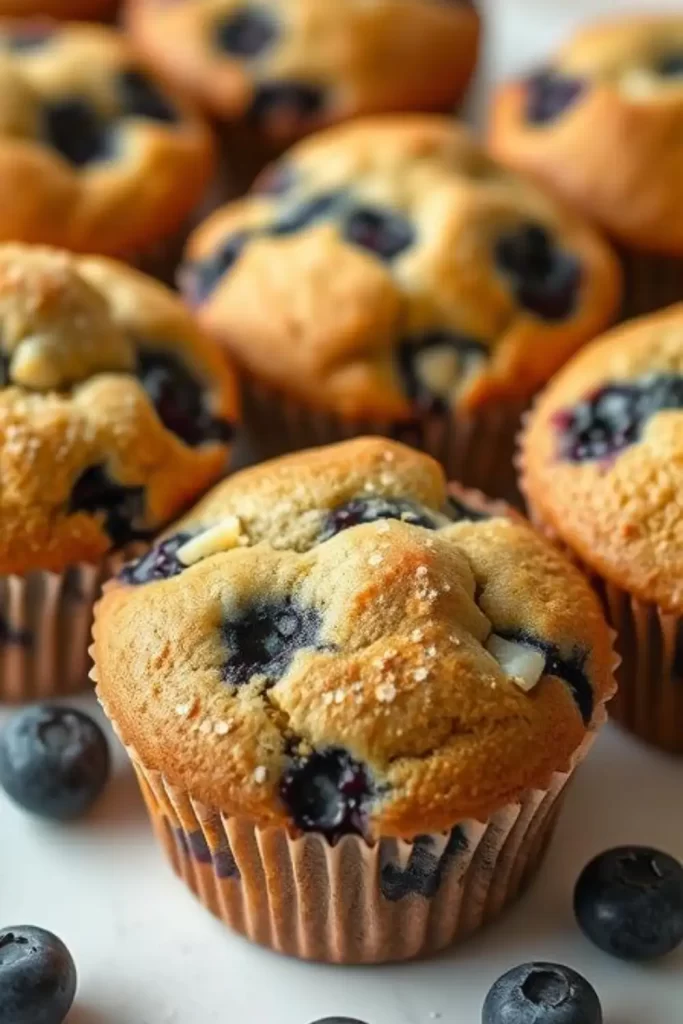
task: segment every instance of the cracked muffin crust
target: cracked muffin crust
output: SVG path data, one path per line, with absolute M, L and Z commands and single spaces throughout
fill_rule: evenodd
M 490 162 L 463 127 L 436 115 L 372 118 L 332 129 L 298 145 L 263 177 L 257 192 L 214 213 L 191 236 L 181 283 L 202 324 L 227 348 L 250 377 L 313 408 L 329 410 L 343 417 L 408 421 L 427 413 L 472 413 L 500 402 L 526 399 L 584 342 L 609 322 L 620 298 L 619 268 L 611 251 L 589 227 L 523 180 Z
M 670 613 L 683 614 L 683 520 L 679 497 L 683 490 L 683 304 L 618 327 L 588 347 L 559 374 L 539 400 L 524 435 L 522 456 L 525 488 L 534 513 L 594 571 L 646 602 L 655 603 Z
M 332 122 L 361 114 L 389 110 L 446 110 L 460 100 L 474 69 L 478 52 L 479 18 L 472 4 L 463 0 L 338 0 L 327 4 L 316 0 L 184 0 L 171 4 L 153 0 L 130 0 L 127 10 L 128 28 L 145 58 L 169 80 L 174 81 L 219 118 L 228 121 L 245 118 L 265 134 L 280 140 L 291 139 Z
M 625 17 L 582 28 L 557 54 L 547 67 L 526 78 L 502 86 L 493 105 L 490 135 L 492 150 L 503 162 L 532 174 L 632 248 L 683 255 L 683 15 Z
M 36 569 L 59 572 L 72 563 L 96 562 L 112 548 L 150 537 L 220 476 L 227 461 L 236 411 L 233 375 L 216 348 L 199 332 L 179 301 L 160 284 L 121 264 L 101 258 L 79 257 L 60 251 L 20 245 L 2 245 L 0 255 L 0 573 L 22 575 Z
M 136 759 L 203 804 L 268 825 L 325 835 L 331 842 L 346 834 L 407 837 L 449 829 L 465 817 L 482 820 L 532 787 L 545 788 L 555 771 L 568 771 L 587 734 L 600 724 L 613 687 L 610 637 L 596 599 L 578 571 L 522 521 L 507 517 L 500 507 L 456 488 L 450 495 L 439 465 L 428 457 L 396 443 L 378 439 L 361 439 L 292 456 L 241 472 L 221 484 L 144 557 L 109 585 L 97 609 L 93 649 L 100 700 Z
M 213 164 L 212 141 L 207 127 L 190 105 L 144 70 L 129 43 L 119 32 L 101 26 L 75 23 L 64 25 L 3 19 L 0 23 L 0 240 L 45 243 L 77 251 L 129 257 L 146 252 L 179 229 L 204 192 Z

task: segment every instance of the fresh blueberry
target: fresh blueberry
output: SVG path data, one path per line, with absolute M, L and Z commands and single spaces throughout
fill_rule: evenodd
M 583 79 L 562 74 L 552 70 L 542 70 L 528 79 L 527 86 L 526 120 L 534 125 L 544 125 L 555 121 L 576 103 L 587 89 L 587 83 Z
M 265 601 L 247 611 L 241 618 L 227 621 L 223 625 L 223 635 L 229 654 L 224 667 L 225 681 L 236 686 L 247 684 L 256 676 L 262 676 L 272 685 L 286 673 L 298 651 L 306 649 L 320 649 L 319 636 L 322 620 L 320 613 L 315 608 L 305 608 L 297 604 L 289 597 L 279 601 Z
M 256 89 L 249 116 L 258 123 L 277 122 L 281 119 L 286 122 L 304 123 L 320 114 L 325 106 L 325 94 L 321 88 L 310 84 L 288 81 L 270 81 L 259 84 Z
M 116 483 L 109 475 L 103 465 L 96 465 L 85 469 L 74 485 L 68 505 L 68 514 L 83 513 L 95 516 L 104 514 L 104 527 L 114 546 L 118 547 L 137 539 L 147 539 L 151 534 L 150 530 L 141 528 L 138 524 L 144 520 L 145 508 L 145 489 L 141 486 L 126 486 Z
M 322 752 L 315 752 L 309 756 L 295 760 L 283 776 L 280 787 L 281 796 L 297 827 L 303 831 L 321 833 L 332 841 L 346 834 L 363 834 L 366 812 L 375 792 L 366 768 L 343 749 L 332 748 Z
M 209 299 L 220 281 L 237 262 L 247 244 L 252 239 L 252 232 L 242 231 L 230 236 L 210 255 L 187 265 L 182 272 L 183 287 L 191 304 L 196 306 Z
M 440 888 L 444 873 L 452 860 L 468 850 L 469 845 L 466 836 L 460 827 L 456 827 L 451 833 L 446 846 L 440 856 L 434 852 L 435 840 L 429 835 L 416 837 L 405 869 L 390 861 L 381 867 L 380 882 L 381 892 L 385 899 L 395 902 L 412 895 L 417 895 L 428 899 L 433 898 Z
M 403 216 L 395 212 L 371 206 L 362 206 L 349 211 L 343 221 L 343 235 L 348 242 L 368 250 L 386 262 L 391 262 L 412 245 L 415 240 L 415 231 L 409 221 Z
M 117 83 L 124 114 L 129 116 L 145 118 L 167 123 L 175 123 L 180 119 L 177 111 L 155 82 L 138 69 L 127 69 L 120 73 Z
M 452 522 L 464 522 L 462 521 L 476 522 L 488 520 L 491 517 L 489 513 L 476 508 L 465 502 L 461 498 L 457 498 L 453 495 L 449 495 L 446 502 L 445 513 Z
M 72 1005 L 77 987 L 77 977 L 75 964 L 66 946 L 57 936 L 40 928 L 27 926 L 0 929 L 0 1024 L 62 1024 Z
M 343 201 L 345 193 L 337 191 L 316 196 L 302 203 L 283 215 L 274 223 L 268 232 L 276 236 L 283 236 L 295 233 L 327 217 L 331 216 Z
M 539 224 L 529 223 L 499 237 L 495 247 L 495 260 L 501 272 L 508 278 L 516 298 L 521 306 L 544 320 L 559 321 L 570 317 L 576 308 L 582 276 L 579 262 L 573 255 L 559 248 L 548 231 Z
M 210 442 L 228 443 L 232 439 L 234 431 L 231 424 L 214 416 L 208 407 L 208 395 L 197 379 L 177 357 L 169 352 L 154 348 L 139 350 L 137 375 L 153 403 L 161 421 L 169 429 L 191 447 Z
M 560 437 L 560 456 L 576 462 L 611 458 L 640 440 L 647 422 L 658 412 L 683 408 L 683 376 L 675 374 L 650 374 L 637 380 L 618 384 L 609 384 L 591 394 L 572 408 L 556 414 L 554 422 Z
M 487 995 L 482 1012 L 482 1024 L 603 1024 L 602 1009 L 596 992 L 587 980 L 570 968 L 556 964 L 539 962 L 521 965 L 509 971 L 498 980 Z
M 43 134 L 46 141 L 71 164 L 76 167 L 83 167 L 91 163 L 109 159 L 113 153 L 110 127 L 86 100 L 78 97 L 52 100 L 43 108 Z
M 10 717 L 0 736 L 0 784 L 12 800 L 31 813 L 55 820 L 71 820 L 83 816 L 99 797 L 108 778 L 110 760 L 107 742 L 101 728 L 86 714 L 68 707 L 40 704 L 18 711 Z
M 568 685 L 585 724 L 589 723 L 592 717 L 594 708 L 594 696 L 593 689 L 585 671 L 587 652 L 579 647 L 575 648 L 569 658 L 563 656 L 556 645 L 520 630 L 499 630 L 498 634 L 510 641 L 531 647 L 545 654 L 546 658 L 544 674 L 557 677 Z
M 656 69 L 657 73 L 664 77 L 676 77 L 683 76 L 683 54 L 679 51 L 666 54 L 659 58 L 656 64 Z
M 278 34 L 277 26 L 271 12 L 256 7 L 244 6 L 224 17 L 215 25 L 213 36 L 215 46 L 230 56 L 245 59 L 253 58 L 262 54 L 273 44 Z
M 448 398 L 454 388 L 487 360 L 490 350 L 477 339 L 445 329 L 434 329 L 405 339 L 399 344 L 397 352 L 398 372 L 406 394 L 414 405 L 425 412 L 446 412 L 449 404 Z M 428 356 L 441 353 L 445 356 L 455 356 L 457 360 L 456 376 L 442 381 L 438 393 L 434 389 L 433 382 L 427 383 L 420 363 Z
M 398 498 L 369 497 L 353 499 L 331 511 L 327 516 L 318 541 L 323 542 L 349 528 L 382 520 L 398 520 L 433 531 L 441 525 L 438 515 L 415 502 L 406 499 Z
M 192 538 L 193 534 L 187 531 L 174 535 L 159 543 L 139 559 L 124 566 L 119 575 L 120 580 L 130 585 L 140 585 L 157 580 L 165 580 L 180 574 L 186 568 L 177 557 L 178 550 Z
M 588 938 L 603 951 L 625 960 L 642 961 L 664 956 L 670 953 L 683 943 L 683 866 L 671 856 L 648 847 L 622 847 L 607 851 L 590 862 L 579 877 L 574 896 L 574 908 L 579 925 Z

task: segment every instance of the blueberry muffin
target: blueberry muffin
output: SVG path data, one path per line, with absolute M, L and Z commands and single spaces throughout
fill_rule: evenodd
M 354 433 L 380 432 L 408 439 L 441 458 L 454 476 L 501 497 L 511 477 L 512 439 L 526 401 L 575 350 L 607 323 L 619 299 L 619 270 L 612 253 L 591 229 L 528 183 L 490 162 L 463 127 L 436 115 L 386 116 L 338 127 L 302 143 L 264 175 L 254 195 L 218 210 L 191 235 L 181 279 L 183 291 L 204 326 L 234 355 L 243 372 L 248 426 L 259 452 L 278 454 L 266 444 L 292 449 Z
M 63 26 L 0 20 L 0 241 L 18 241 L 59 246 L 76 251 L 120 256 L 130 260 L 170 258 L 178 251 L 180 229 L 203 193 L 212 169 L 212 143 L 209 130 L 189 105 L 159 85 L 141 66 L 125 38 L 110 28 L 76 23 Z
M 646 313 L 683 297 L 683 14 L 664 16 L 624 17 L 587 27 L 570 40 L 545 68 L 501 88 L 493 104 L 490 140 L 494 154 L 514 168 L 530 173 L 603 227 L 620 243 L 628 276 L 626 291 L 626 314 Z
M 402 959 L 440 949 L 495 917 L 530 878 L 550 837 L 563 788 L 604 717 L 604 703 L 613 691 L 611 642 L 597 599 L 579 572 L 521 519 L 507 517 L 506 508 L 456 486 L 448 490 L 441 467 L 427 456 L 389 440 L 364 438 L 287 457 L 240 472 L 217 487 L 152 550 L 108 585 L 96 612 L 93 650 L 99 697 L 132 758 L 156 831 L 176 870 L 211 910 L 247 937 L 291 955 L 340 962 L 373 962 Z
M 87 655 L 92 607 L 101 583 L 128 548 L 142 545 L 220 477 L 227 461 L 235 416 L 233 376 L 220 353 L 200 333 L 179 301 L 161 285 L 122 265 L 99 258 L 80 258 L 60 251 L 19 245 L 0 245 L 0 658 L 0 700 L 19 700 L 77 688 L 87 681 Z
M 683 304 L 625 325 L 594 343 L 565 368 L 542 396 L 523 438 L 524 487 L 535 520 L 585 567 L 592 578 L 617 634 L 623 661 L 619 669 L 620 693 L 615 703 L 614 716 L 640 737 L 668 750 L 683 754 L 683 517 L 680 497 L 683 492 Z

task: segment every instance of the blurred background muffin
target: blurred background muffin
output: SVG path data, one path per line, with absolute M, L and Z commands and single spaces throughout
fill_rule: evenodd
M 189 104 L 143 69 L 126 39 L 113 29 L 81 23 L 59 25 L 5 20 L 0 22 L 0 240 L 44 243 L 77 251 L 114 255 L 141 264 L 149 271 L 168 278 L 177 259 L 184 225 L 208 184 L 213 164 L 213 147 L 209 129 Z
M 203 326 L 234 356 L 243 374 L 247 425 L 257 452 L 270 454 L 356 433 L 391 433 L 425 448 L 444 462 L 451 475 L 496 496 L 507 496 L 513 484 L 512 449 L 521 412 L 531 396 L 577 348 L 608 323 L 619 302 L 619 265 L 606 243 L 586 224 L 522 178 L 495 165 L 460 125 L 439 115 L 383 116 L 336 127 L 301 143 L 261 178 L 255 193 L 214 213 L 191 237 L 181 278 L 183 291 Z
M 623 659 L 617 673 L 620 689 L 613 706 L 613 716 L 638 736 L 666 750 L 683 755 L 683 503 L 683 305 L 679 305 L 619 327 L 588 347 L 563 369 L 541 397 L 525 432 L 522 451 L 523 485 L 534 520 L 578 560 L 592 578 L 618 636 L 618 647 Z
M 407 110 L 448 110 L 458 105 L 470 80 L 478 55 L 479 17 L 469 0 L 334 0 L 242 0 L 128 0 L 127 23 L 134 41 L 151 65 L 201 103 L 219 123 L 225 148 L 223 194 L 226 198 L 250 184 L 256 170 L 290 141 L 334 122 L 366 113 Z
M 650 311 L 683 297 L 683 13 L 664 16 L 624 16 L 580 29 L 539 71 L 501 86 L 493 100 L 489 136 L 494 155 L 516 169 L 526 171 L 607 230 L 620 245 L 626 270 L 625 315 Z
M 92 606 L 102 582 L 126 553 L 148 543 L 155 533 L 225 472 L 237 413 L 233 376 L 224 358 L 198 330 L 180 302 L 160 284 L 123 265 L 99 258 L 80 258 L 64 252 L 37 247 L 0 245 L 0 326 L 2 382 L 0 410 L 0 700 L 24 700 L 76 689 L 87 684 L 87 656 Z

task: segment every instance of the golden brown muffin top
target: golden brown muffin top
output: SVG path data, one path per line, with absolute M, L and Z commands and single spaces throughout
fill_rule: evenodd
M 392 441 L 365 438 L 291 456 L 238 473 L 214 489 L 148 556 L 131 566 L 107 589 L 97 611 L 93 648 L 99 697 L 123 739 L 144 765 L 220 811 L 335 837 L 345 832 L 406 836 L 443 830 L 466 818 L 484 818 L 531 787 L 545 787 L 554 771 L 568 769 L 584 738 L 604 719 L 603 704 L 612 692 L 610 637 L 595 597 L 580 573 L 523 521 L 505 517 L 504 509 L 456 488 L 449 494 L 441 468 L 431 458 Z
M 620 278 L 614 255 L 592 230 L 522 179 L 492 164 L 463 127 L 442 117 L 415 115 L 369 119 L 333 129 L 298 145 L 262 179 L 260 192 L 215 212 L 191 237 L 181 282 L 202 323 L 255 378 L 304 402 L 350 417 L 366 416 L 407 420 L 426 410 L 473 410 L 501 399 L 525 398 L 541 385 L 576 349 L 609 321 L 619 298 Z
M 586 349 L 560 373 L 540 398 L 523 439 L 524 485 L 534 511 L 587 565 L 642 600 L 654 602 L 676 614 L 683 612 L 683 331 L 683 305 L 677 305 L 657 314 L 636 320 L 615 329 Z
M 0 241 L 38 242 L 78 251 L 127 256 L 149 248 L 179 227 L 202 194 L 212 167 L 212 143 L 208 128 L 189 105 L 143 70 L 130 45 L 119 32 L 101 26 L 73 23 L 67 25 L 0 20 Z
M 37 568 L 58 571 L 75 562 L 95 562 L 111 548 L 153 535 L 219 477 L 226 463 L 236 410 L 233 374 L 216 348 L 203 336 L 176 297 L 162 285 L 120 264 L 100 258 L 77 257 L 60 251 L 20 245 L 2 245 L 0 255 L 0 572 L 23 574 Z
M 391 110 L 450 109 L 461 98 L 476 64 L 479 36 L 479 18 L 472 5 L 464 0 L 305 0 L 180 0 L 171 4 L 160 0 L 130 0 L 127 10 L 128 26 L 137 45 L 150 63 L 222 119 L 246 118 L 262 132 L 280 140 L 295 138 L 332 122 L 361 114 Z
M 502 86 L 494 100 L 490 130 L 490 144 L 495 155 L 511 166 L 530 173 L 631 247 L 677 254 L 683 253 L 683 14 L 665 16 L 621 17 L 581 29 L 540 72 Z

